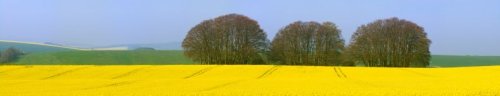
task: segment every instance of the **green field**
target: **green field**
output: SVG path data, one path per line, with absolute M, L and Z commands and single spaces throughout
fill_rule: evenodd
M 14 47 L 19 49 L 29 54 L 21 57 L 18 61 L 14 62 L 14 64 L 25 65 L 35 64 L 40 65 L 67 65 L 71 64 L 78 65 L 90 64 L 103 65 L 141 65 L 172 64 L 196 64 L 194 62 L 184 56 L 182 50 L 159 50 L 151 51 L 153 50 L 133 51 L 81 51 L 85 49 L 74 48 L 50 45 L 37 43 L 12 41 L 0 40 L 0 50 L 4 50 L 10 47 Z M 500 56 L 464 56 L 442 55 L 433 55 L 431 61 L 431 67 L 450 67 L 473 66 L 479 66 L 500 65 Z
M 31 64 L 54 65 L 63 65 L 72 64 L 79 65 L 86 64 L 109 65 L 141 65 L 172 64 L 196 64 L 182 54 L 184 53 L 180 50 L 157 50 L 155 51 L 74 51 L 52 52 L 46 52 L 32 53 L 24 56 L 14 64 L 26 65 Z M 431 61 L 431 67 L 449 67 L 472 66 L 479 66 L 500 65 L 500 56 L 463 56 L 441 55 L 433 55 Z
M 500 65 L 500 56 L 462 56 L 444 55 L 433 55 L 431 61 L 431 66 L 440 67 L 453 67 L 472 66 L 485 66 L 496 65 Z
M 182 51 L 170 50 L 164 50 L 160 51 L 158 50 L 156 51 L 75 51 L 53 52 L 46 52 L 34 53 L 26 55 L 20 58 L 15 64 L 19 64 L 23 65 L 28 64 L 37 64 L 48 65 L 53 64 L 58 65 L 77 64 L 75 65 L 88 64 L 107 65 L 126 64 L 124 65 L 133 64 L 146 64 L 150 65 L 159 64 L 193 64 L 193 62 L 187 58 L 183 56 Z

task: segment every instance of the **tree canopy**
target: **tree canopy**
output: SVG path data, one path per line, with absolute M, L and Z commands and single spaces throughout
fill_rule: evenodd
M 256 21 L 246 16 L 238 14 L 230 14 L 226 15 L 220 16 L 214 19 L 205 20 L 194 27 L 189 31 L 182 44 L 184 51 L 185 55 L 195 61 L 206 64 L 259 64 L 264 63 L 262 55 L 259 55 L 259 53 L 264 53 L 267 49 L 269 42 L 266 35 L 260 27 Z
M 341 64 L 341 60 L 340 56 L 344 48 L 344 40 L 340 37 L 341 31 L 337 28 L 335 24 L 330 22 L 325 22 L 321 24 L 317 22 L 312 21 L 308 22 L 297 21 L 290 24 L 279 31 L 273 41 L 272 40 L 271 49 L 273 59 L 278 61 L 283 64 L 300 65 L 337 65 Z
M 425 32 L 423 28 L 412 22 L 406 20 L 393 17 L 388 19 L 378 20 L 368 24 L 360 26 L 353 35 L 349 47 L 349 51 L 351 59 L 358 63 L 364 64 L 366 66 L 395 67 L 424 67 L 429 65 L 430 55 L 429 47 L 431 42 L 427 37 Z

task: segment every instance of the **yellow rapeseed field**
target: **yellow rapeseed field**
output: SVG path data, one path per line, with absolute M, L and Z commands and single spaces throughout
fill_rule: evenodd
M 148 96 L 152 95 L 159 96 L 221 96 L 264 96 L 268 95 L 287 96 L 333 96 L 344 95 L 351 96 L 355 95 L 364 96 L 411 96 L 420 95 L 424 96 L 433 95 L 437 96 L 450 95 L 500 95 L 500 66 L 470 67 L 444 68 L 379 68 L 357 67 L 293 66 L 253 65 L 131 65 L 122 65 L 118 66 L 110 65 L 102 66 L 86 65 L 64 66 L 48 66 L 39 65 L 35 66 L 0 66 L 0 96 L 96 96 Z

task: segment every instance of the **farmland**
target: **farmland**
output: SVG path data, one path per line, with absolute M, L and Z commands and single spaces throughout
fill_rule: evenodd
M 224 95 L 228 96 L 241 95 L 248 96 L 271 95 L 283 96 L 298 95 L 358 95 L 362 96 L 371 95 L 389 96 L 414 95 L 433 95 L 437 96 L 448 95 L 500 95 L 500 73 L 500 66 L 461 67 L 445 68 L 407 68 L 359 67 L 293 66 L 259 65 L 35 65 L 27 66 L 5 65 L 0 67 L 0 93 L 3 96 L 38 96 L 42 95 L 49 96 L 84 95 L 121 96 L 167 95 L 192 95 L 201 96 Z
M 442 67 L 455 67 L 474 66 L 487 66 L 496 65 L 500 64 L 500 56 L 463 56 L 445 55 L 433 55 L 431 61 L 431 66 Z
M 176 65 L 195 64 L 197 63 L 190 60 L 190 59 L 184 56 L 182 50 L 156 50 L 152 51 L 74 51 L 52 52 L 45 52 L 31 53 L 26 55 L 22 57 L 16 62 L 13 64 L 20 65 L 142 65 L 146 64 L 153 65 Z M 500 56 L 471 56 L 437 55 L 433 55 L 430 63 L 432 67 L 454 67 L 477 66 L 487 66 L 496 65 L 500 64 Z
M 150 50 L 146 51 L 75 51 L 53 52 L 48 52 L 32 53 L 24 56 L 19 59 L 15 64 L 22 65 L 32 65 L 30 64 L 39 65 L 64 65 L 68 64 L 73 65 L 77 64 L 78 65 L 127 65 L 160 64 L 193 64 L 194 62 L 190 60 L 183 55 L 182 51 L 174 50 L 155 50 L 149 51 Z
M 184 55 L 182 50 L 144 50 L 140 51 L 136 50 L 90 50 L 67 47 L 37 43 L 0 40 L 0 49 L 5 49 L 9 47 L 13 47 L 18 48 L 22 51 L 26 52 L 27 54 L 23 56 L 18 60 L 12 63 L 16 65 L 176 65 L 195 64 L 199 63 L 191 60 Z M 449 55 L 441 55 L 437 54 L 431 56 L 430 67 L 454 67 L 477 66 L 488 66 L 500 64 L 500 56 L 471 56 Z

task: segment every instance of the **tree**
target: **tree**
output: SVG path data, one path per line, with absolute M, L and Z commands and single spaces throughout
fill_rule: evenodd
M 406 20 L 393 17 L 388 19 L 380 20 L 358 27 L 357 31 L 353 34 L 349 48 L 351 56 L 350 56 L 353 61 L 369 66 L 392 67 L 424 67 L 429 65 L 430 55 L 429 46 L 431 42 L 427 37 L 425 32 L 423 28 L 412 22 Z
M 274 60 L 276 60 L 283 64 L 300 65 L 341 65 L 342 60 L 341 58 L 341 54 L 344 48 L 344 40 L 340 36 L 340 31 L 334 23 L 329 22 L 325 22 L 321 24 L 313 21 L 307 22 L 298 21 L 288 25 L 279 31 L 274 39 L 271 44 L 271 52 Z
M 205 20 L 194 27 L 189 31 L 182 44 L 184 50 L 184 54 L 188 57 L 195 61 L 205 64 L 259 64 L 264 63 L 261 55 L 268 50 L 269 41 L 266 35 L 255 20 L 249 18 L 243 15 L 235 14 L 230 14 L 226 15 L 220 16 L 214 19 Z
M 23 53 L 17 49 L 10 47 L 0 54 L 0 63 L 7 63 L 12 62 L 16 60 L 22 55 L 23 55 Z

